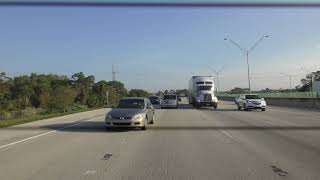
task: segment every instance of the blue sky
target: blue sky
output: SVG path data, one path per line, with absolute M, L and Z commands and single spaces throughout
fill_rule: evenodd
M 312 71 L 320 68 L 320 26 L 318 22 L 320 18 L 320 9 L 239 9 L 235 8 L 227 9 L 217 8 L 209 9 L 184 9 L 106 8 L 19 8 L 0 7 L 0 70 L 12 75 L 23 74 L 31 72 L 46 73 L 56 73 L 70 75 L 75 72 L 81 71 L 95 76 L 97 80 L 111 80 L 111 66 L 115 63 L 117 74 L 117 79 L 125 83 L 128 88 L 141 88 L 149 90 L 157 90 L 181 88 L 187 88 L 188 79 L 193 75 L 215 75 L 208 67 L 217 68 L 226 67 L 220 76 L 220 86 L 223 91 L 235 87 L 247 87 L 246 66 L 245 58 L 237 48 L 223 39 L 229 37 L 246 48 L 250 47 L 258 38 L 265 34 L 270 35 L 250 55 L 253 89 L 274 88 L 289 88 L 289 79 L 279 73 L 293 73 L 293 85 L 298 85 L 300 79 L 306 72 L 299 68 L 304 67 Z

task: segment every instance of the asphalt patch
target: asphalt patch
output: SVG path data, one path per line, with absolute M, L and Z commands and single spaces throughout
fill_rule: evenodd
M 103 160 L 107 160 L 111 158 L 112 157 L 112 153 L 108 153 L 104 155 Z
M 273 172 L 280 176 L 287 176 L 288 174 L 289 173 L 281 169 L 276 166 L 272 165 L 273 166 L 269 166 L 272 168 Z

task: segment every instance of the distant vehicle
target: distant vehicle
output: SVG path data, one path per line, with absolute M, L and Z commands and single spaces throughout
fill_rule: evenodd
M 152 104 L 160 104 L 160 97 L 158 96 L 150 96 L 149 99 Z
M 256 94 L 243 94 L 245 95 L 240 95 L 239 100 L 237 104 L 238 109 L 241 110 L 241 108 L 244 108 L 245 110 L 254 109 L 262 109 L 260 110 L 265 111 L 267 106 L 266 103 L 266 101 L 258 95 Z
M 108 129 L 114 127 L 138 127 L 142 129 L 142 130 L 146 130 L 147 128 L 147 124 L 153 124 L 154 122 L 154 108 L 150 101 L 146 98 L 136 97 L 125 97 L 127 98 L 122 98 L 116 108 L 114 108 L 109 112 L 106 115 L 105 120 L 106 128 Z
M 164 95 L 160 104 L 161 108 L 161 109 L 166 108 L 178 108 L 178 102 L 179 100 L 177 95 L 175 94 L 164 94 Z
M 214 80 L 212 76 L 194 76 L 190 79 L 189 84 L 189 104 L 191 104 L 197 108 L 199 108 L 202 106 L 213 106 L 216 110 L 218 101 L 217 97 L 215 97 L 214 92 Z

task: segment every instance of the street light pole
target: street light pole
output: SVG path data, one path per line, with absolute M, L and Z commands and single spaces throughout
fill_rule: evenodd
M 217 86 L 216 91 L 218 92 L 220 90 L 219 87 L 219 73 L 226 67 L 223 67 L 219 70 L 218 71 L 210 67 L 209 67 L 214 73 L 215 71 L 217 82 Z
M 247 72 L 248 80 L 249 92 L 251 95 L 251 86 L 250 73 L 249 58 L 249 53 L 247 50 L 246 54 L 247 66 Z
M 250 74 L 249 57 L 249 53 L 251 53 L 255 48 L 264 38 L 268 38 L 269 36 L 267 35 L 265 35 L 260 38 L 259 39 L 249 50 L 242 47 L 237 43 L 231 39 L 225 38 L 224 39 L 224 40 L 228 40 L 234 45 L 242 51 L 246 56 L 247 65 L 248 83 L 249 89 L 249 93 L 251 93 L 251 83 Z

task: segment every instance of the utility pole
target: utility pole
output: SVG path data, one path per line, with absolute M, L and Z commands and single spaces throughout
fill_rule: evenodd
M 109 91 L 106 92 L 106 99 L 107 97 L 106 101 L 107 99 L 107 105 L 109 105 Z
M 229 38 L 224 38 L 225 41 L 227 41 L 227 40 L 242 51 L 246 56 L 247 66 L 248 85 L 249 89 L 249 93 L 251 93 L 251 86 L 250 75 L 249 58 L 249 53 L 250 53 L 254 50 L 257 45 L 261 43 L 264 39 L 270 37 L 267 35 L 265 35 L 261 37 L 250 49 L 246 49 L 242 47 L 237 43 L 231 39 Z
M 116 76 L 115 67 L 114 69 L 114 64 L 112 64 L 112 81 L 115 81 L 116 79 L 115 74 Z
M 290 86 L 289 86 L 291 90 L 292 88 L 292 74 L 280 73 L 281 74 L 289 77 L 290 82 Z

